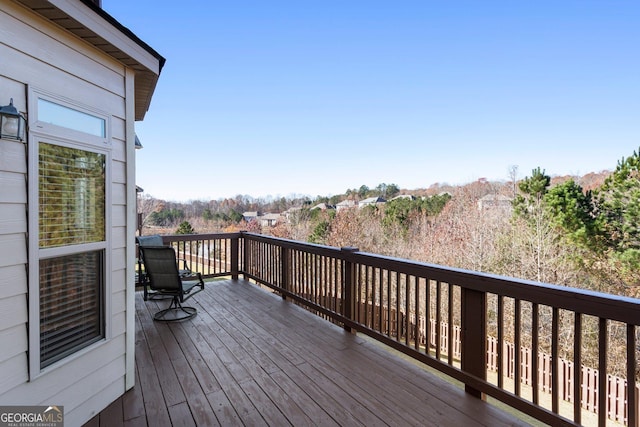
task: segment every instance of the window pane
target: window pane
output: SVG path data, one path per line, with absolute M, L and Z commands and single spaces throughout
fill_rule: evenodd
M 91 152 L 44 143 L 40 143 L 39 150 L 39 205 L 40 247 L 45 248 L 84 243 L 105 241 L 105 155 Z
M 103 315 L 103 251 L 90 252 L 40 260 L 39 268 L 40 280 L 40 350 L 41 369 L 90 344 L 104 338 Z
M 52 102 L 44 99 L 38 98 L 38 121 L 46 123 L 50 123 L 59 126 L 79 131 L 100 137 L 106 137 L 106 120 L 102 118 L 58 104 Z

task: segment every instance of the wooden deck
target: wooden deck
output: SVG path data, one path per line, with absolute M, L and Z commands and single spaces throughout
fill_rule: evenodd
M 469 396 L 461 389 L 386 351 L 382 346 L 346 331 L 248 282 L 227 280 L 208 282 L 205 290 L 192 298 L 187 305 L 198 307 L 198 315 L 192 320 L 175 324 L 154 322 L 151 315 L 166 302 L 143 301 L 141 294 L 136 297 L 137 320 L 136 341 L 137 385 L 90 422 L 86 426 L 217 426 L 286 426 L 338 426 L 484 426 L 527 425 L 487 403 Z

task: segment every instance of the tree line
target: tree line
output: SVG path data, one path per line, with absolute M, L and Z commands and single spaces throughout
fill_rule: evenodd
M 179 225 L 185 230 L 201 233 L 244 229 L 286 238 L 336 246 L 355 246 L 364 251 L 544 282 L 639 297 L 640 231 L 640 156 L 635 150 L 632 155 L 619 161 L 614 171 L 589 174 L 582 177 L 551 177 L 540 167 L 522 179 L 517 179 L 517 168 L 511 169 L 509 181 L 493 182 L 482 179 L 462 186 L 434 185 L 425 190 L 403 191 L 395 184 L 380 184 L 373 188 L 363 185 L 336 196 L 311 198 L 307 196 L 258 199 L 240 195 L 229 199 L 180 203 L 161 201 L 147 195 L 139 199 L 139 209 L 147 227 L 163 228 L 168 233 L 176 232 Z M 245 222 L 242 213 L 248 211 L 271 212 L 289 212 L 286 219 L 269 228 Z M 348 199 L 358 201 L 374 195 L 387 199 L 387 203 L 338 211 L 324 208 Z M 511 199 L 509 206 L 480 208 L 479 200 L 489 194 Z M 401 193 L 415 196 L 392 199 Z M 322 202 L 325 207 L 313 209 Z

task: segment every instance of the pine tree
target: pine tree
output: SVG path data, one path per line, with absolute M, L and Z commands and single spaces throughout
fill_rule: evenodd
M 598 197 L 599 218 L 602 222 L 603 236 L 614 258 L 622 263 L 622 267 L 629 271 L 636 270 L 640 265 L 640 155 L 634 151 L 633 155 L 618 162 L 617 168 L 605 181 L 597 193 Z
M 592 193 L 583 191 L 582 187 L 573 180 L 569 180 L 550 189 L 544 196 L 544 206 L 549 214 L 549 218 L 553 226 L 561 232 L 561 236 L 569 243 L 594 250 L 597 245 L 596 234 L 598 227 Z
M 181 235 L 190 234 L 195 234 L 195 231 L 192 226 L 188 221 L 184 221 L 179 224 L 179 226 L 177 230 L 176 230 L 175 234 Z

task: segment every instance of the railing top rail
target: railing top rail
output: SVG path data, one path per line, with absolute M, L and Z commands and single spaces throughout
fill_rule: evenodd
M 279 246 L 291 249 L 302 250 L 319 255 L 333 257 L 337 258 L 342 256 L 342 252 L 340 248 L 312 243 L 302 242 L 286 239 L 252 233 L 246 232 L 242 232 L 242 237 L 249 238 L 252 240 L 270 243 L 274 243 Z
M 232 239 L 241 237 L 241 232 L 236 232 L 234 233 L 214 233 L 192 234 L 177 235 L 173 234 L 171 235 L 162 235 L 163 240 L 167 242 L 189 241 L 204 240 L 211 240 Z

